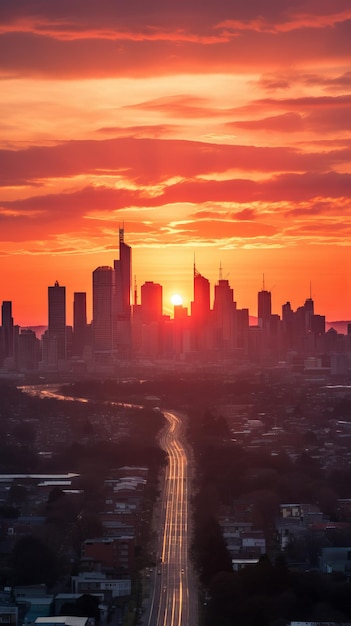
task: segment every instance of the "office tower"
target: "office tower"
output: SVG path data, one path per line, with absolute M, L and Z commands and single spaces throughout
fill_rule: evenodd
M 113 348 L 112 300 L 113 296 L 114 272 L 111 266 L 100 266 L 94 270 L 93 275 L 93 348 L 95 356 L 102 361 L 104 357 L 111 356 Z
M 1 336 L 1 354 L 2 360 L 8 357 L 12 357 L 14 353 L 14 327 L 12 313 L 12 301 L 2 301 L 2 313 Z
M 201 324 L 204 321 L 208 319 L 210 312 L 210 284 L 208 279 L 201 275 L 196 268 L 194 263 L 193 272 L 193 277 L 194 299 L 191 305 L 191 315 L 194 320 Z
M 73 356 L 82 356 L 87 340 L 87 326 L 86 303 L 86 292 L 74 292 L 73 311 Z
M 114 282 L 113 305 L 113 336 L 114 350 L 122 356 L 126 358 L 130 358 L 131 348 L 131 247 L 124 242 L 124 228 L 119 228 L 119 260 L 114 260 Z
M 305 313 L 305 323 L 306 331 L 312 330 L 311 329 L 311 327 L 312 319 L 314 315 L 314 302 L 311 296 L 305 300 L 304 307 L 303 306 Z
M 202 275 L 196 268 L 195 263 L 194 262 L 193 271 L 193 280 L 194 298 L 191 304 L 191 347 L 193 351 L 204 351 L 210 349 L 210 333 L 209 329 L 210 307 L 210 285 L 209 280 Z
M 141 287 L 141 300 L 140 311 L 137 312 L 136 319 L 133 318 L 133 327 L 136 328 L 139 318 L 139 329 L 140 327 L 139 342 L 135 347 L 139 346 L 143 355 L 148 357 L 155 358 L 161 355 L 162 342 L 161 341 L 162 331 L 161 327 L 163 307 L 162 300 L 162 285 L 147 280 Z M 137 338 L 134 332 L 134 339 L 139 339 Z
M 264 289 L 258 292 L 258 326 L 265 329 L 269 327 L 270 322 L 272 313 L 271 312 L 271 292 Z
M 232 350 L 235 346 L 235 320 L 236 304 L 234 301 L 234 294 L 233 290 L 230 286 L 228 280 L 220 278 L 214 289 L 213 322 L 215 342 L 215 347 L 220 350 Z
M 162 285 L 147 280 L 141 287 L 141 318 L 143 324 L 149 324 L 152 322 L 160 322 L 162 315 L 162 310 L 163 306 L 162 301 Z
M 57 364 L 59 361 L 66 360 L 66 288 L 59 285 L 57 280 L 54 285 L 48 287 L 48 337 L 51 347 L 49 360 L 50 364 Z M 56 346 L 54 349 L 54 343 Z

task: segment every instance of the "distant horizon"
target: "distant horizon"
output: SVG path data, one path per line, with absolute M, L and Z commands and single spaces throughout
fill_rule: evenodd
M 351 323 L 351 319 L 349 320 L 332 320 L 330 321 L 326 320 L 326 331 L 333 327 L 333 324 L 338 325 L 345 325 L 344 331 L 340 334 L 347 334 L 347 327 L 346 325 Z M 28 330 L 32 330 L 36 333 L 37 337 L 39 329 L 42 329 L 42 334 L 47 330 L 48 326 L 47 324 L 35 324 L 31 325 L 24 325 L 19 327 L 22 329 Z M 258 318 L 250 315 L 249 318 L 249 322 L 250 326 L 255 326 L 255 323 L 257 323 Z M 340 330 L 337 331 L 340 332 Z

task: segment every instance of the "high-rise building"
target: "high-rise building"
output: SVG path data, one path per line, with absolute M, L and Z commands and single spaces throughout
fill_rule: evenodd
M 87 339 L 87 325 L 86 302 L 86 292 L 74 292 L 73 311 L 73 356 L 82 356 Z
M 208 350 L 210 346 L 209 328 L 210 310 L 210 281 L 198 271 L 194 262 L 193 271 L 193 280 L 194 298 L 191 304 L 191 349 L 196 352 Z
M 134 308 L 133 317 L 134 339 L 138 340 L 135 346 L 136 349 L 140 348 L 142 354 L 150 358 L 155 358 L 161 356 L 162 346 L 162 330 L 161 326 L 163 307 L 162 295 L 163 291 L 161 285 L 148 280 L 141 287 L 141 301 L 140 310 Z M 135 331 L 139 326 L 139 338 Z
M 119 259 L 114 261 L 114 283 L 113 306 L 113 336 L 114 350 L 121 356 L 129 358 L 131 351 L 131 247 L 124 242 L 124 228 L 119 228 Z
M 152 322 L 158 322 L 161 320 L 163 307 L 162 296 L 162 285 L 147 280 L 141 287 L 141 318 L 143 324 L 149 324 Z
M 268 328 L 270 321 L 272 313 L 271 302 L 271 292 L 264 289 L 258 292 L 258 326 L 262 328 Z
M 314 302 L 311 296 L 310 297 L 306 299 L 304 304 L 305 318 L 306 331 L 312 330 L 311 329 L 311 327 L 312 319 L 314 315 Z
M 51 365 L 55 364 L 52 361 L 57 361 L 55 362 L 66 360 L 66 288 L 59 285 L 57 280 L 54 285 L 48 287 L 48 338 L 51 345 L 56 344 L 56 349 L 51 348 L 51 356 Z
M 2 313 L 1 336 L 1 348 L 0 352 L 2 360 L 8 357 L 12 357 L 14 353 L 14 326 L 12 314 L 12 301 L 2 301 Z
M 194 263 L 193 270 L 193 277 L 194 299 L 191 305 L 191 315 L 194 320 L 201 324 L 203 322 L 207 320 L 210 314 L 210 284 L 208 279 L 201 275 Z
M 93 349 L 96 358 L 101 358 L 112 355 L 113 347 L 113 326 L 112 307 L 113 295 L 114 273 L 112 267 L 106 266 L 100 266 L 94 270 L 93 275 Z
M 234 294 L 233 290 L 230 286 L 228 280 L 220 278 L 214 289 L 213 321 L 215 342 L 216 347 L 222 351 L 232 350 L 235 346 L 235 320 L 236 304 L 234 301 Z

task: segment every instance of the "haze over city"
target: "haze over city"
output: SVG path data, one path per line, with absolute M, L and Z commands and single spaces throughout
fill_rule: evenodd
M 47 287 L 57 280 L 67 288 L 68 303 L 76 290 L 86 292 L 91 312 L 91 273 L 96 267 L 110 264 L 117 246 L 119 228 L 123 225 L 133 251 L 133 270 L 139 286 L 149 279 L 163 285 L 165 313 L 172 312 L 171 295 L 180 294 L 188 308 L 192 298 L 194 253 L 199 270 L 214 284 L 218 280 L 220 264 L 235 293 L 239 308 L 246 307 L 257 316 L 257 294 L 265 274 L 266 288 L 272 292 L 273 313 L 281 313 L 281 305 L 289 299 L 295 310 L 312 293 L 317 308 L 329 320 L 349 319 L 351 307 L 350 272 L 350 4 L 348 0 L 287 2 L 202 2 L 200 11 L 192 1 L 178 2 L 175 8 L 159 1 L 126 3 L 94 2 L 26 2 L 4 3 L 1 9 L 0 60 L 1 89 L 0 216 L 0 301 L 13 301 L 16 321 L 22 326 L 47 323 Z

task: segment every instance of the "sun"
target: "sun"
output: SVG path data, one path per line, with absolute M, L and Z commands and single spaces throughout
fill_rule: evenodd
M 182 305 L 183 301 L 183 299 L 181 295 L 177 294 L 173 294 L 171 297 L 171 303 L 175 306 L 177 306 Z

